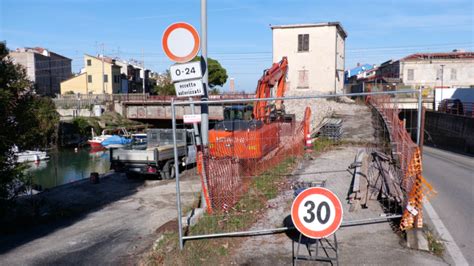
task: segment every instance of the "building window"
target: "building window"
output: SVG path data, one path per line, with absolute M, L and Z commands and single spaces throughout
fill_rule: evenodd
M 308 73 L 310 71 L 306 70 L 299 70 L 298 73 L 298 88 L 305 89 L 309 88 Z
M 308 52 L 309 50 L 309 34 L 299 34 L 298 37 L 298 52 Z
M 414 69 L 408 69 L 407 72 L 408 70 L 407 76 L 407 80 L 413 81 L 414 79 Z
M 454 69 L 451 69 L 451 80 L 457 80 L 457 73 L 456 69 L 452 68 Z
M 88 83 L 92 83 L 92 75 L 88 75 L 87 78 L 88 76 Z
M 114 81 L 115 83 L 119 83 L 120 81 L 120 76 L 118 75 L 114 75 Z
M 104 82 L 106 82 L 107 84 L 108 80 L 108 75 L 106 74 L 104 74 Z
M 91 66 L 91 60 L 89 58 L 87 61 L 87 66 Z
M 443 70 L 441 69 L 437 69 L 436 78 L 437 80 L 441 80 L 443 76 Z

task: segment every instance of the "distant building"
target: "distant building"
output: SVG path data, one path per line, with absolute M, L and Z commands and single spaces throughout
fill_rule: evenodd
M 121 75 L 120 66 L 117 65 L 114 59 L 107 57 L 98 56 L 98 57 L 87 55 L 84 55 L 84 68 L 79 75 L 64 81 L 61 84 L 61 95 L 69 92 L 73 92 L 77 94 L 102 94 L 106 93 L 109 94 L 120 93 L 121 89 Z M 102 72 L 105 75 L 102 77 Z
M 345 72 L 345 82 L 347 83 L 350 78 L 356 76 L 359 78 L 364 77 L 366 77 L 367 73 L 373 73 L 373 71 L 369 72 L 369 71 L 374 69 L 375 67 L 376 69 L 376 65 L 369 64 L 365 64 L 361 65 L 359 64 L 354 68 L 350 69 L 346 71 Z
M 122 82 L 122 93 L 143 93 L 143 78 L 145 78 L 145 92 L 149 92 L 151 87 L 155 84 L 154 80 L 150 79 L 151 76 L 150 73 L 155 73 L 148 69 L 144 69 L 140 62 L 133 60 L 127 61 L 116 58 L 116 64 L 121 66 Z
M 419 53 L 410 55 L 396 61 L 391 60 L 381 64 L 377 73 L 377 78 L 384 79 L 391 78 L 393 82 L 397 82 L 402 84 L 406 87 L 419 88 L 417 87 L 428 88 L 454 88 L 474 86 L 474 52 L 453 51 L 446 53 Z
M 15 63 L 19 64 L 26 68 L 27 77 L 34 83 L 34 89 L 37 94 L 44 95 L 53 96 L 60 93 L 60 83 L 65 80 L 71 77 L 72 74 L 71 69 L 71 59 L 45 49 L 40 47 L 33 48 L 19 48 L 9 53 L 9 55 Z
M 301 24 L 288 25 L 271 26 L 273 37 L 273 62 L 279 62 L 283 56 L 288 57 L 289 68 L 287 84 L 287 95 L 306 93 L 316 94 L 321 93 L 338 93 L 342 92 L 344 84 L 345 54 L 345 41 L 347 34 L 339 22 L 329 22 L 325 23 Z

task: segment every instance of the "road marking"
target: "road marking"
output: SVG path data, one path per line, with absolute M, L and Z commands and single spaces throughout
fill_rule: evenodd
M 455 265 L 469 265 L 467 261 L 463 255 L 459 247 L 455 242 L 452 236 L 434 209 L 429 201 L 425 200 L 424 203 L 424 207 L 437 231 L 441 238 L 445 240 L 445 244 L 446 248 L 454 262 Z

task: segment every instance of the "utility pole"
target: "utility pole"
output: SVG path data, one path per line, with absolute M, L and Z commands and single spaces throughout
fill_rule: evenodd
M 441 101 L 443 100 L 443 96 L 444 84 L 444 66 L 446 65 L 442 64 L 440 65 L 441 67 Z
M 102 89 L 104 96 L 106 92 L 105 91 L 105 79 L 104 62 L 104 43 L 102 43 L 102 53 L 101 57 L 103 58 L 101 58 L 102 64 Z
M 145 71 L 145 67 L 144 52 L 143 47 L 142 49 L 142 60 L 143 74 L 142 85 L 143 95 L 145 95 L 145 78 L 146 76 L 145 73 L 146 75 Z
M 201 98 L 201 101 L 206 102 L 208 99 L 208 83 L 207 44 L 207 0 L 201 0 L 201 63 L 204 73 L 202 80 L 203 84 L 204 94 Z M 208 113 L 208 103 L 201 103 L 201 135 L 203 148 L 206 148 L 208 145 L 208 132 L 209 128 Z

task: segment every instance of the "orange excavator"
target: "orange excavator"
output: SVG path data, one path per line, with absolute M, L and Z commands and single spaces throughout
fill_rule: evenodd
M 256 101 L 253 107 L 249 106 L 232 106 L 224 109 L 224 121 L 218 122 L 213 130 L 209 130 L 209 148 L 211 156 L 218 157 L 232 157 L 242 159 L 256 159 L 262 157 L 277 147 L 279 143 L 279 124 L 274 122 L 290 122 L 294 120 L 294 115 L 286 115 L 283 100 L 279 99 L 271 103 L 265 100 Z M 283 97 L 285 93 L 288 64 L 287 58 L 283 57 L 279 63 L 274 63 L 271 68 L 265 70 L 263 76 L 259 79 L 256 91 L 256 99 L 271 98 L 273 86 L 277 85 L 274 97 Z

